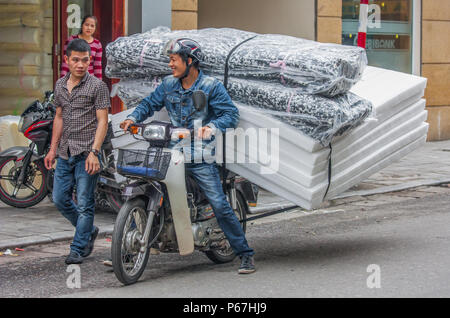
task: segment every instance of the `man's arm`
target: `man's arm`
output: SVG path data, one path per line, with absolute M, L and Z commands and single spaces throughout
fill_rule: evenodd
M 54 163 L 56 156 L 57 151 L 62 134 L 63 130 L 63 128 L 62 107 L 57 107 L 53 123 L 52 139 L 51 144 L 50 150 L 46 157 L 44 161 L 45 167 L 49 170 L 51 169 Z
M 94 141 L 92 148 L 100 151 L 100 149 L 103 143 L 107 133 L 108 127 L 108 109 L 104 108 L 106 109 L 102 109 L 96 110 L 96 115 L 98 123 Z
M 106 136 L 108 128 L 108 107 L 103 109 L 97 109 L 96 111 L 97 123 L 98 121 L 94 142 L 92 148 L 93 149 L 100 151 L 102 145 Z M 88 174 L 92 175 L 97 173 L 100 169 L 100 165 L 98 157 L 92 152 L 90 152 L 87 159 L 86 158 L 85 168 Z
M 135 123 L 139 123 L 145 120 L 149 117 L 153 116 L 155 111 L 160 111 L 164 107 L 164 103 L 165 91 L 163 85 L 165 84 L 160 84 L 148 97 L 144 98 L 131 114 L 126 118 L 131 120 Z
M 110 101 L 109 92 L 108 88 L 104 82 L 100 82 L 102 83 L 97 87 L 95 98 L 94 105 L 96 111 L 97 127 L 95 137 L 92 146 L 91 150 L 94 149 L 100 151 L 102 145 L 104 140 L 107 133 L 108 125 L 108 113 L 110 106 Z M 92 152 L 90 152 L 86 160 L 85 165 L 85 169 L 88 174 L 93 175 L 99 172 L 100 168 L 99 158 Z

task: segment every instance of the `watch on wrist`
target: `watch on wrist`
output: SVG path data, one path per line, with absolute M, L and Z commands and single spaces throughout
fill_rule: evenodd
M 99 154 L 99 150 L 95 149 L 91 149 L 90 153 L 91 152 L 94 153 L 95 156 L 98 156 Z

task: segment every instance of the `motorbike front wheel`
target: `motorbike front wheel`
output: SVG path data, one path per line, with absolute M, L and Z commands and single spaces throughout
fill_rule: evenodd
M 122 207 L 117 216 L 113 232 L 111 250 L 112 261 L 114 272 L 119 281 L 126 285 L 134 284 L 140 277 L 144 271 L 149 257 L 149 247 L 143 252 L 140 251 L 141 246 L 139 241 L 144 234 L 148 218 L 145 201 L 139 197 L 126 202 Z
M 0 159 L 0 199 L 5 203 L 11 206 L 19 208 L 27 208 L 35 205 L 42 201 L 46 196 L 48 192 L 46 181 L 46 169 L 42 161 L 30 162 L 27 173 L 24 178 L 23 183 L 20 187 L 17 181 L 23 166 L 17 164 L 17 158 L 13 157 Z

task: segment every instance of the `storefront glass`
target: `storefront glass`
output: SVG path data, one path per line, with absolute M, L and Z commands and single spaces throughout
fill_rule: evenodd
M 68 36 L 74 35 L 79 33 L 81 29 L 81 23 L 84 16 L 92 14 L 93 10 L 93 0 L 68 0 L 66 7 L 67 17 L 66 22 L 67 26 Z
M 413 62 L 412 58 L 413 54 L 412 44 L 413 36 L 413 0 L 369 0 L 369 21 L 367 33 L 367 41 L 366 45 L 369 64 L 373 66 L 395 70 L 412 74 Z M 357 38 L 359 22 L 360 0 L 343 0 L 343 6 L 342 43 L 346 45 L 357 45 Z

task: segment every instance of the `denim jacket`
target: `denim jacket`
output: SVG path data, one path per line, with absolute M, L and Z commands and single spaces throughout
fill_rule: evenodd
M 216 129 L 223 133 L 229 128 L 236 128 L 239 121 L 239 111 L 233 103 L 224 86 L 220 81 L 212 77 L 205 75 L 200 71 L 197 79 L 190 89 L 185 90 L 181 85 L 181 81 L 177 78 L 170 76 L 165 77 L 162 82 L 155 91 L 145 98 L 127 118 L 132 120 L 136 123 L 140 123 L 149 117 L 153 116 L 154 112 L 166 107 L 171 121 L 174 126 L 179 127 L 194 128 L 194 121 L 201 120 L 201 127 L 206 126 Z M 192 99 L 192 93 L 197 90 L 201 90 L 207 95 L 207 105 L 204 109 L 189 116 L 195 110 Z M 202 141 L 203 149 L 210 141 Z

